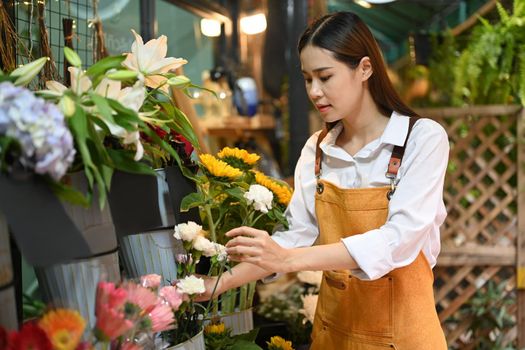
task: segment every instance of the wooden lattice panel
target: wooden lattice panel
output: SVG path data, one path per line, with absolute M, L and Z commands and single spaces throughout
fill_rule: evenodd
M 516 321 L 516 254 L 518 219 L 518 168 L 517 163 L 519 146 L 517 132 L 521 109 L 516 106 L 493 106 L 461 109 L 454 108 L 419 110 L 421 115 L 435 120 L 445 127 L 449 136 L 451 150 L 445 183 L 444 200 L 447 207 L 448 216 L 441 229 L 442 251 L 435 270 L 435 294 L 438 313 L 447 337 L 449 349 L 497 349 L 489 344 L 479 345 L 472 333 L 474 318 L 465 311 L 478 290 L 486 290 L 488 281 L 493 281 L 498 284 L 505 283 L 504 298 L 515 302 L 510 308 L 512 320 Z M 516 344 L 518 325 L 507 329 L 503 335 L 488 329 L 487 337 L 499 336 L 504 345 Z

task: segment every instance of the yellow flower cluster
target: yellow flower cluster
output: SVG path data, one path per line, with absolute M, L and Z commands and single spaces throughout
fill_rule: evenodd
M 225 332 L 226 328 L 225 329 L 225 324 L 221 322 L 222 323 L 214 324 L 210 324 L 206 326 L 205 325 L 204 332 L 207 334 L 221 334 Z
M 292 195 L 292 191 L 288 187 L 278 183 L 262 173 L 263 172 L 255 171 L 254 170 L 256 182 L 261 185 L 266 187 L 274 193 L 278 199 L 278 202 L 286 206 L 289 204 Z
M 246 150 L 237 148 L 237 147 L 233 148 L 225 147 L 217 154 L 219 158 L 223 159 L 229 157 L 237 158 L 245 163 L 250 166 L 254 165 L 260 160 L 260 156 L 256 154 L 247 152 Z
M 275 350 L 295 350 L 292 346 L 292 342 L 291 341 L 287 341 L 281 337 L 279 336 L 273 336 L 275 337 L 271 337 L 270 342 L 267 342 L 268 346 L 268 349 Z
M 45 332 L 48 336 L 52 344 L 54 349 L 65 350 L 74 350 L 79 343 L 83 334 L 86 325 L 86 321 L 82 317 L 77 311 L 66 309 L 59 309 L 48 312 L 39 322 L 39 325 Z
M 218 177 L 224 177 L 232 179 L 237 179 L 243 174 L 242 171 L 229 165 L 225 162 L 216 158 L 212 155 L 208 154 L 201 154 L 199 157 L 201 162 L 206 168 L 211 175 Z

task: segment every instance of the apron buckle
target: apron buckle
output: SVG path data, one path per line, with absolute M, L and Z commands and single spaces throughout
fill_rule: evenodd
M 324 190 L 324 184 L 320 182 L 318 182 L 316 188 L 318 194 L 322 194 Z

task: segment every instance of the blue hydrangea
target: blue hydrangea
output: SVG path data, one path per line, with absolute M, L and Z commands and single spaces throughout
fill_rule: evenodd
M 0 137 L 5 136 L 15 139 L 20 145 L 22 154 L 20 160 L 21 164 L 39 174 L 47 174 L 57 181 L 64 175 L 74 159 L 75 153 L 72 136 L 65 123 L 64 116 L 56 106 L 37 97 L 28 89 L 15 86 L 9 82 L 2 82 L 0 86 Z

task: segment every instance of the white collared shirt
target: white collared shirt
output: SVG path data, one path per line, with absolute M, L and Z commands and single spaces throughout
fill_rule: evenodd
M 386 223 L 380 228 L 342 239 L 349 252 L 360 268 L 351 272 L 361 279 L 373 280 L 381 277 L 394 269 L 408 265 L 414 261 L 418 254 L 422 250 L 431 267 L 435 266 L 440 249 L 440 233 L 439 228 L 446 216 L 446 211 L 443 201 L 443 187 L 449 152 L 448 136 L 441 125 L 431 119 L 419 119 L 413 127 L 398 174 L 399 183 L 395 192 L 389 203 L 389 211 Z M 342 123 L 338 123 L 327 135 L 319 147 L 323 150 L 322 178 L 342 188 L 360 188 L 389 186 L 390 182 L 385 175 L 394 145 L 403 145 L 407 134 L 409 118 L 394 112 L 391 117 L 381 137 L 371 142 L 352 156 L 336 144 L 336 140 L 343 127 Z M 271 237 L 280 245 L 288 248 L 312 246 L 319 234 L 315 210 L 315 193 L 316 183 L 314 167 L 316 143 L 320 132 L 316 132 L 305 144 L 295 170 L 295 191 L 286 212 L 286 216 L 290 225 L 289 230 L 275 232 Z

